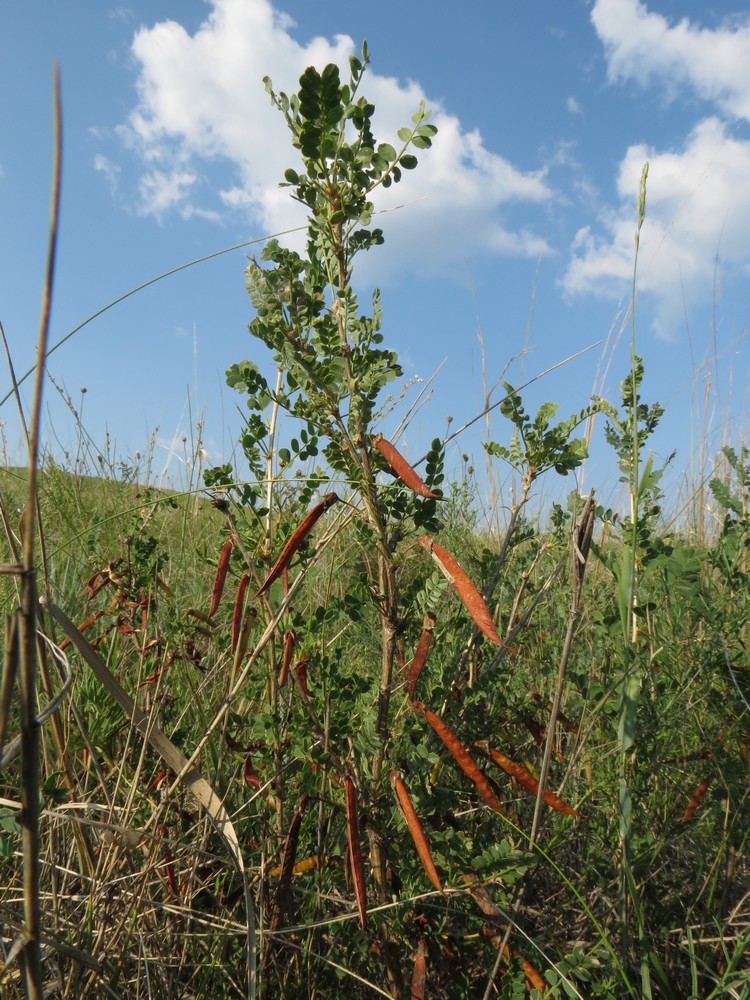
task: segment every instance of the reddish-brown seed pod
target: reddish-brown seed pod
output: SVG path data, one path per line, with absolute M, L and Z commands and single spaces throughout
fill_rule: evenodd
M 299 682 L 300 688 L 305 698 L 309 699 L 311 696 L 307 682 L 307 659 L 304 653 L 296 664 L 294 669 Z
M 99 610 L 86 617 L 77 627 L 79 632 L 83 632 L 87 629 L 106 613 L 104 610 Z M 71 640 L 67 638 L 60 643 L 59 647 L 62 651 L 70 644 Z
M 258 597 L 265 593 L 272 584 L 288 565 L 292 557 L 324 512 L 340 499 L 335 492 L 330 492 L 316 505 L 311 509 L 295 530 L 286 543 L 255 596 Z
M 690 820 L 694 815 L 706 793 L 710 785 L 711 777 L 707 777 L 700 782 L 696 787 L 689 801 L 685 811 L 681 818 L 682 823 Z
M 249 572 L 245 571 L 242 576 L 239 583 L 235 600 L 233 612 L 231 638 L 231 652 L 235 653 L 242 628 L 245 595 L 249 580 Z
M 522 765 L 518 764 L 497 750 L 488 747 L 487 752 L 493 761 L 519 784 L 528 791 L 534 795 L 538 794 L 539 783 L 530 771 Z M 552 808 L 566 814 L 581 817 L 583 814 L 569 806 L 566 802 L 549 789 L 545 789 L 543 799 L 546 804 Z
M 308 795 L 303 795 L 288 829 L 280 867 L 279 881 L 270 922 L 269 930 L 274 931 L 278 929 L 285 914 L 289 903 L 291 878 L 296 860 L 296 856 L 302 820 L 308 801 Z
M 418 817 L 399 771 L 393 769 L 389 775 L 392 786 L 394 790 L 422 865 L 428 878 L 434 887 L 442 893 L 443 889 L 437 870 L 434 864 L 428 844 Z
M 475 623 L 488 639 L 497 644 L 506 648 L 495 628 L 490 612 L 477 588 L 453 556 L 437 543 L 427 534 L 417 537 L 416 542 L 429 552 L 441 571 L 454 586 Z
M 179 891 L 175 871 L 173 856 L 169 850 L 165 848 L 164 853 L 164 862 L 170 894 L 172 901 L 179 902 Z
M 430 648 L 433 632 L 436 625 L 436 618 L 433 613 L 427 612 L 424 617 L 423 626 L 423 630 L 411 664 L 407 681 L 407 691 L 411 699 L 413 699 L 414 689 L 427 657 Z
M 412 467 L 390 442 L 385 439 L 379 432 L 373 439 L 373 444 L 385 459 L 393 472 L 400 479 L 415 493 L 425 498 L 442 500 L 443 498 L 430 490 L 421 478 Z
M 489 805 L 498 812 L 502 811 L 501 806 L 493 791 L 487 779 L 472 759 L 468 751 L 448 726 L 441 719 L 419 702 L 415 701 L 412 706 L 422 712 L 429 723 L 464 772 L 474 784 L 480 794 Z
M 227 575 L 233 543 L 232 539 L 228 539 L 221 551 L 217 565 L 217 569 L 212 589 L 211 599 L 208 618 L 211 618 L 218 608 L 223 592 Z
M 541 994 L 546 995 L 548 987 L 543 978 L 531 963 L 520 954 L 517 949 L 513 949 L 513 955 L 520 960 L 526 979 L 527 991 L 536 988 Z M 485 925 L 482 930 L 483 935 L 497 948 L 502 949 L 501 956 L 502 960 L 506 965 L 510 965 L 507 946 L 503 949 L 503 936 L 498 933 L 496 928 Z
M 427 974 L 426 959 L 428 952 L 427 945 L 424 938 L 420 938 L 415 958 L 410 991 L 410 1000 L 424 1000 L 426 993 L 426 982 Z
M 348 774 L 345 778 L 345 791 L 349 855 L 361 927 L 366 930 L 367 914 L 367 906 L 364 871 L 359 834 L 359 829 L 356 800 L 356 791 L 351 778 Z

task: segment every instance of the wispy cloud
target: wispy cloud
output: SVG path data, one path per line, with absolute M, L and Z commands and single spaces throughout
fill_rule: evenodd
M 111 194 L 113 195 L 117 192 L 119 176 L 121 168 L 109 158 L 99 152 L 94 158 L 94 169 L 103 175 L 109 188 Z
M 138 104 L 119 132 L 141 159 L 140 211 L 161 215 L 171 210 L 217 214 L 243 213 L 248 222 L 267 232 L 284 230 L 304 222 L 304 214 L 277 184 L 285 168 L 295 164 L 284 122 L 265 94 L 261 77 L 270 72 L 276 90 L 296 91 L 298 78 L 307 66 L 337 62 L 345 73 L 354 44 L 345 34 L 298 43 L 289 32 L 293 22 L 266 0 L 213 0 L 208 17 L 193 35 L 173 20 L 138 30 L 131 49 L 138 64 Z M 422 153 L 416 176 L 406 175 L 402 183 L 378 194 L 376 208 L 388 209 L 410 202 L 410 208 L 382 217 L 389 245 L 388 266 L 398 269 L 418 267 L 428 273 L 452 274 L 458 261 L 484 252 L 533 256 L 547 249 L 543 236 L 510 225 L 506 213 L 510 205 L 545 203 L 553 197 L 544 169 L 523 172 L 499 154 L 487 150 L 479 131 L 466 132 L 459 121 L 413 81 L 404 82 L 368 71 L 364 91 L 376 107 L 376 137 L 391 140 L 424 99 L 440 131 L 432 150 Z M 221 170 L 223 181 L 214 195 L 198 180 L 212 165 Z

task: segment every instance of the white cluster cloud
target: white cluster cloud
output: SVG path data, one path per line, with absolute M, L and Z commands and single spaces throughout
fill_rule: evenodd
M 592 22 L 605 48 L 608 62 L 608 75 L 612 81 L 635 80 L 643 85 L 660 84 L 673 96 L 683 87 L 690 87 L 700 98 L 713 103 L 728 116 L 750 120 L 750 15 L 715 29 L 701 28 L 684 18 L 672 27 L 663 15 L 651 12 L 641 0 L 596 0 L 591 15 Z
M 656 305 L 654 327 L 658 335 L 671 339 L 682 324 L 684 309 L 711 298 L 718 260 L 727 275 L 748 274 L 750 267 L 747 239 L 750 223 L 750 142 L 741 139 L 726 118 L 713 115 L 696 122 L 679 147 L 667 150 L 641 144 L 629 146 L 620 164 L 617 185 L 619 204 L 600 213 L 596 233 L 590 225 L 578 230 L 571 248 L 571 261 L 562 283 L 567 293 L 610 293 L 632 280 L 636 203 L 643 163 L 650 162 L 647 192 L 647 220 L 641 235 L 639 289 L 652 293 Z M 606 51 L 610 81 L 634 81 L 644 87 L 651 86 L 672 98 L 687 87 L 726 116 L 750 121 L 750 17 L 712 30 L 701 28 L 684 19 L 674 26 L 637 0 L 596 0 L 590 17 Z
M 293 92 L 306 66 L 336 62 L 345 73 L 354 47 L 351 38 L 339 34 L 331 41 L 318 37 L 301 46 L 290 34 L 291 21 L 267 0 L 212 0 L 210 13 L 194 35 L 172 20 L 138 30 L 131 49 L 139 65 L 138 105 L 119 134 L 141 157 L 144 168 L 140 186 L 140 211 L 160 216 L 175 210 L 184 216 L 241 213 L 263 232 L 277 232 L 305 222 L 301 210 L 277 184 L 286 167 L 295 165 L 285 123 L 263 89 L 262 78 L 270 70 L 275 90 Z M 377 222 L 387 231 L 390 267 L 416 260 L 429 273 L 450 273 L 458 261 L 484 251 L 534 256 L 546 249 L 545 239 L 526 231 L 512 231 L 503 220 L 502 206 L 512 203 L 544 203 L 553 196 L 543 170 L 525 173 L 485 147 L 478 131 L 464 132 L 458 119 L 428 98 L 416 82 L 403 83 L 368 70 L 365 92 L 376 107 L 375 132 L 380 141 L 391 140 L 424 100 L 439 130 L 432 150 L 422 153 L 416 181 L 407 173 L 400 184 L 378 194 L 376 208 L 385 209 L 407 204 L 409 208 L 389 214 Z M 209 192 L 205 174 L 218 168 L 228 180 L 216 197 Z

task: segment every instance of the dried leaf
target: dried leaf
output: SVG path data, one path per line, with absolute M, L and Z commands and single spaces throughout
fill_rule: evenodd
M 443 889 L 437 870 L 432 859 L 429 847 L 420 822 L 407 791 L 399 771 L 393 769 L 390 773 L 390 779 L 422 865 L 428 878 L 434 887 L 442 893 Z
M 245 782 L 259 790 L 261 787 L 261 781 L 253 765 L 251 755 L 249 752 L 246 756 L 244 766 L 244 776 Z
M 301 874 L 314 869 L 318 866 L 318 855 L 313 855 L 294 863 L 291 874 L 296 875 Z M 281 873 L 281 865 L 277 865 L 270 869 L 268 873 L 270 877 L 278 877 Z
M 487 752 L 493 761 L 519 784 L 535 796 L 538 791 L 539 783 L 529 770 L 522 765 L 515 762 L 500 752 L 492 748 L 487 748 Z M 569 815 L 582 816 L 580 812 L 574 809 L 549 789 L 545 789 L 543 797 L 545 803 L 552 808 Z
M 478 628 L 493 642 L 506 648 L 497 631 L 488 608 L 477 588 L 453 556 L 440 546 L 427 534 L 417 537 L 416 542 L 428 551 L 444 575 L 454 586 Z
M 385 439 L 382 434 L 376 434 L 373 440 L 373 444 L 385 459 L 394 474 L 402 480 L 412 491 L 425 498 L 442 500 L 444 498 L 430 490 L 421 478 L 412 467 L 390 442 Z
M 355 788 L 351 778 L 348 774 L 345 778 L 345 790 L 349 857 L 362 930 L 366 930 L 367 914 L 367 907 L 364 870 L 360 841 Z
M 522 956 L 519 952 L 514 950 L 514 955 L 520 959 L 526 977 L 528 989 L 535 988 L 544 996 L 548 988 L 543 978 L 529 961 Z
M 216 573 L 213 585 L 210 606 L 207 618 L 211 618 L 217 610 L 223 594 L 233 543 L 231 538 L 224 544 L 219 557 Z
M 162 768 L 156 775 L 146 788 L 144 793 L 147 794 L 153 790 L 158 789 L 163 782 L 169 777 L 173 777 L 173 772 L 168 768 Z
M 681 818 L 681 822 L 686 822 L 693 817 L 708 789 L 712 780 L 710 776 L 701 781 L 696 787 Z
M 245 595 L 249 581 L 249 571 L 245 571 L 242 575 L 238 587 L 234 605 L 232 622 L 231 643 L 231 653 L 235 652 L 242 628 L 244 607 Z
M 482 885 L 478 877 L 473 874 L 466 874 L 462 876 L 462 881 L 469 886 L 468 890 L 481 910 L 486 915 L 496 919 L 502 919 L 502 912 L 492 900 L 484 885 Z
M 546 741 L 546 734 L 533 717 L 529 716 L 524 716 L 521 720 L 531 734 L 535 742 L 540 749 L 544 749 Z M 558 746 L 553 746 L 553 752 L 558 760 L 563 761 L 563 755 Z
M 189 608 L 183 612 L 183 617 L 193 617 L 199 620 L 206 622 L 208 621 L 208 616 L 206 612 L 197 609 Z
M 460 767 L 475 785 L 480 794 L 489 805 L 498 812 L 502 811 L 501 806 L 492 789 L 487 779 L 472 759 L 468 751 L 448 726 L 441 719 L 419 702 L 415 701 L 412 706 L 423 712 L 425 718 L 450 752 Z
M 407 692 L 412 700 L 415 686 L 425 662 L 428 654 L 434 629 L 436 625 L 436 618 L 433 613 L 427 612 L 424 617 L 423 630 L 413 659 L 411 664 L 407 682 Z
M 110 582 L 109 577 L 105 571 L 96 571 L 89 579 L 86 584 L 85 589 L 89 596 L 94 596 Z
M 275 562 L 269 571 L 262 585 L 256 594 L 256 598 L 264 594 L 288 565 L 292 557 L 324 512 L 340 499 L 335 492 L 330 492 L 316 505 L 308 513 L 289 538 Z

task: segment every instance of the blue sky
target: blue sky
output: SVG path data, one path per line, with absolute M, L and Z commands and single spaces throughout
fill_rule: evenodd
M 268 73 L 277 89 L 292 90 L 306 65 L 346 60 L 366 36 L 373 61 L 362 91 L 376 104 L 376 138 L 389 141 L 424 99 L 440 132 L 416 171 L 380 199 L 378 208 L 404 206 L 381 217 L 387 243 L 360 260 L 357 284 L 382 286 L 385 342 L 396 349 L 411 380 L 406 406 L 441 364 L 427 400 L 397 445 L 415 459 L 432 439 L 481 411 L 484 375 L 490 388 L 501 376 L 517 384 L 587 346 L 598 346 L 528 389 L 528 409 L 547 399 L 560 401 L 561 417 L 584 406 L 593 390 L 614 399 L 628 366 L 630 289 L 638 184 L 644 160 L 650 160 L 647 219 L 642 232 L 636 317 L 637 347 L 646 365 L 645 397 L 667 406 L 656 455 L 678 449 L 674 467 L 695 478 L 697 446 L 741 443 L 747 432 L 750 274 L 750 17 L 740 4 L 625 0 L 542 0 L 521 4 L 366 4 L 255 0 L 29 3 L 0 6 L 4 55 L 0 70 L 0 315 L 18 374 L 33 365 L 49 207 L 52 60 L 61 63 L 64 124 L 63 206 L 51 341 L 57 341 L 107 303 L 155 275 L 220 249 L 304 222 L 277 182 L 296 157 L 260 81 Z M 154 469 L 179 475 L 184 438 L 202 418 L 206 465 L 230 459 L 241 420 L 223 373 L 232 362 L 251 356 L 270 373 L 264 350 L 245 330 L 252 316 L 242 277 L 248 251 L 239 249 L 155 283 L 86 326 L 48 359 L 49 373 L 78 409 L 94 450 L 106 449 L 125 462 L 155 441 Z M 46 441 L 57 456 L 76 453 L 77 427 L 54 384 L 46 383 Z M 580 483 L 615 496 L 617 475 L 613 457 L 600 442 Z M 463 454 L 482 469 L 482 421 L 450 448 L 447 466 L 459 472 Z M 10 455 L 18 454 L 18 421 L 11 400 L 0 411 Z M 383 419 L 383 432 L 392 435 L 405 406 Z M 495 415 L 491 434 L 505 442 L 508 430 Z M 0 396 L 11 386 L 3 374 Z

